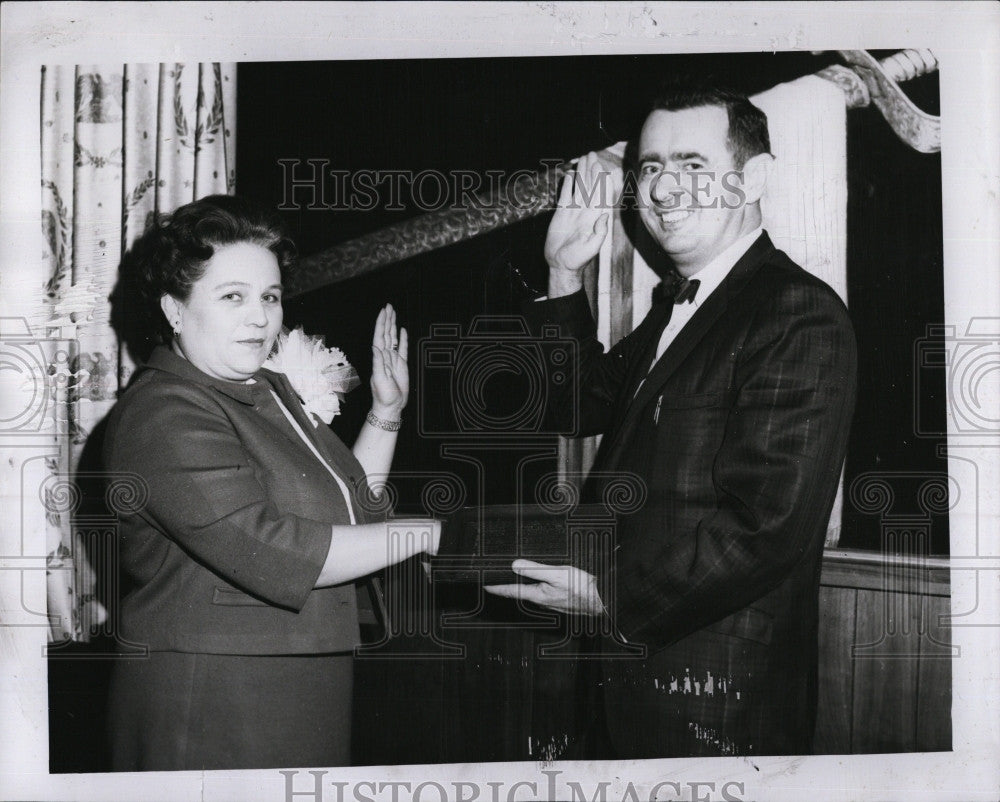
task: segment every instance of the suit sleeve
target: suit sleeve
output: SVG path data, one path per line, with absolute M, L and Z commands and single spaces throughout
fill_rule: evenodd
M 561 337 L 574 341 L 577 353 L 572 361 L 572 381 L 561 386 L 549 382 L 546 408 L 548 419 L 554 430 L 573 436 L 586 436 L 604 433 L 613 421 L 615 405 L 650 329 L 650 316 L 632 333 L 620 341 L 607 353 L 597 337 L 597 329 L 585 291 L 581 290 L 571 295 L 542 301 L 529 302 L 522 307 L 530 329 L 535 336 L 540 336 L 545 326 L 557 326 Z
M 856 347 L 852 327 L 841 302 L 826 288 L 798 285 L 760 309 L 736 369 L 737 396 L 726 420 L 722 441 L 712 467 L 712 482 L 717 500 L 715 508 L 692 524 L 689 531 L 663 534 L 664 545 L 658 560 L 629 559 L 628 549 L 619 552 L 622 558 L 598 579 L 602 600 L 610 600 L 613 622 L 626 638 L 656 650 L 744 607 L 777 587 L 807 554 L 821 548 L 844 457 L 856 390 Z
M 199 389 L 177 383 L 157 393 L 148 389 L 122 402 L 125 406 L 106 447 L 106 464 L 111 471 L 130 471 L 144 478 L 149 497 L 139 514 L 203 565 L 232 584 L 275 605 L 295 610 L 302 608 L 322 569 L 332 538 L 332 524 L 281 513 L 262 486 L 234 428 L 222 409 Z

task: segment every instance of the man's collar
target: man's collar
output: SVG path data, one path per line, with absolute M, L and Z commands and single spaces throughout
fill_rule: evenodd
M 692 280 L 696 279 L 700 282 L 694 302 L 696 307 L 701 306 L 711 294 L 722 282 L 733 268 L 763 233 L 763 228 L 759 226 L 757 228 L 733 242 L 724 250 L 714 258 L 703 268 L 688 278 Z
M 168 347 L 161 345 L 156 347 L 143 367 L 147 369 L 160 370 L 212 388 L 237 401 L 249 405 L 253 405 L 252 385 L 244 383 L 227 381 L 209 376 L 197 368 L 187 360 L 175 353 Z

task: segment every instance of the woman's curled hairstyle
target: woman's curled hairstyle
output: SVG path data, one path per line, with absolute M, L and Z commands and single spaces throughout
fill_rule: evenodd
M 207 262 L 219 247 L 240 243 L 256 244 L 274 253 L 283 276 L 295 257 L 295 248 L 279 218 L 273 213 L 237 196 L 211 195 L 179 207 L 171 213 L 152 220 L 141 237 L 134 243 L 123 265 L 124 276 L 132 286 L 142 310 L 145 326 L 145 338 L 153 344 L 168 344 L 173 333 L 160 307 L 161 296 L 168 294 L 182 301 L 188 300 L 192 286 L 205 272 Z

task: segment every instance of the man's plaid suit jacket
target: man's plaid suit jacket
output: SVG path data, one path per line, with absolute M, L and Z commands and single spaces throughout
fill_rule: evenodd
M 618 758 L 726 754 L 792 754 L 808 752 L 815 718 L 818 584 L 825 533 L 841 473 L 856 394 L 856 344 L 845 305 L 827 285 L 792 262 L 763 233 L 650 369 L 657 344 L 674 305 L 658 302 L 637 329 L 604 354 L 584 292 L 524 306 L 533 331 L 551 323 L 579 343 L 574 383 L 550 386 L 549 407 L 561 427 L 576 419 L 579 435 L 604 434 L 588 491 L 599 500 L 609 478 L 622 471 L 637 474 L 645 482 L 645 503 L 616 522 L 617 546 L 597 582 L 615 628 L 630 644 L 644 646 L 645 659 L 632 659 L 609 648 L 602 674 L 608 728 Z

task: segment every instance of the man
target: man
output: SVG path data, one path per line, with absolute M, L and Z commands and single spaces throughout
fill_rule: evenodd
M 596 256 L 607 232 L 609 215 L 593 200 L 602 169 L 595 154 L 584 157 L 563 187 L 544 249 L 550 270 L 549 296 L 525 309 L 532 326 L 555 323 L 579 342 L 577 400 L 552 394 L 552 405 L 565 415 L 576 402 L 580 435 L 604 433 L 594 470 L 602 475 L 628 471 L 645 479 L 647 498 L 641 509 L 618 520 L 616 549 L 607 569 L 594 576 L 576 568 L 517 561 L 514 570 L 536 584 L 498 586 L 489 590 L 571 614 L 609 617 L 614 629 L 628 644 L 645 646 L 645 658 L 602 660 L 606 726 L 616 758 L 741 754 L 808 753 L 815 718 L 818 582 L 825 533 L 843 462 L 856 389 L 856 349 L 848 312 L 832 290 L 777 250 L 761 227 L 760 201 L 772 163 L 766 116 L 743 96 L 715 90 L 675 92 L 659 101 L 645 120 L 637 146 L 637 198 L 641 221 L 673 266 L 665 281 L 672 291 L 633 332 L 604 354 L 583 288 L 581 269 Z

